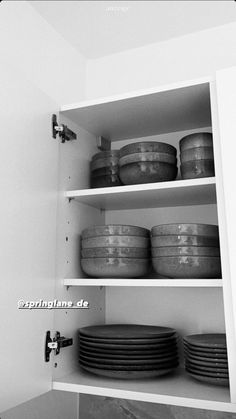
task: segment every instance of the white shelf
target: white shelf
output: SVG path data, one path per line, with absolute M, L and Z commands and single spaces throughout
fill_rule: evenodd
M 196 205 L 212 204 L 216 203 L 216 198 L 215 177 L 184 180 L 178 180 L 170 182 L 152 183 L 147 184 L 131 185 L 103 188 L 75 190 L 66 192 L 65 195 L 68 198 L 75 198 L 78 202 L 98 208 L 109 210 L 132 209 L 148 208 L 169 207 Z
M 97 278 L 73 278 L 71 279 L 64 279 L 64 286 L 94 286 L 131 287 L 187 287 L 185 288 L 194 287 L 209 287 L 222 287 L 222 279 L 142 279 L 131 279 Z
M 108 379 L 87 373 L 80 370 L 76 372 L 53 382 L 53 389 L 58 390 L 79 393 L 96 395 L 109 397 L 120 398 L 163 404 L 180 406 L 229 412 L 236 412 L 236 405 L 230 403 L 230 397 L 228 388 L 202 384 L 189 377 L 184 371 L 180 371 L 173 376 L 168 376 L 157 379 L 135 380 L 122 380 Z
M 211 125 L 210 99 L 209 86 L 209 79 L 202 79 L 185 83 L 181 83 L 129 94 L 62 106 L 61 111 L 64 115 L 92 134 L 114 140 L 120 140 L 162 134 L 168 132 L 172 132 L 195 129 Z

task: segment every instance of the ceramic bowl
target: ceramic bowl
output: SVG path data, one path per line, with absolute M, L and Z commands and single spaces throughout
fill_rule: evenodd
M 91 178 L 94 178 L 104 176 L 114 175 L 118 175 L 119 170 L 119 166 L 117 164 L 116 166 L 102 167 L 104 168 L 97 169 L 91 172 Z
M 219 237 L 219 233 L 218 226 L 216 225 L 207 224 L 191 223 L 179 223 L 171 224 L 173 223 L 169 224 L 165 224 L 159 225 L 152 227 L 151 232 L 151 236 L 168 235 L 197 235 L 211 237 Z
M 83 258 L 121 258 L 119 257 L 126 258 L 140 258 L 144 259 L 150 257 L 150 250 L 147 248 L 141 248 L 115 247 L 111 248 L 110 247 L 106 248 L 92 248 L 82 249 L 81 253 Z
M 118 165 L 119 161 L 119 157 L 113 157 L 109 158 L 99 158 L 91 161 L 90 164 L 90 172 L 92 172 L 99 169 L 106 167 L 113 167 Z
M 153 268 L 157 273 L 171 278 L 182 279 L 205 278 L 221 278 L 221 268 L 220 257 L 196 256 L 170 256 L 166 257 L 157 257 L 152 259 Z
M 131 154 L 136 153 L 150 152 L 165 153 L 171 154 L 176 157 L 177 152 L 176 148 L 169 144 L 161 142 L 149 141 L 144 141 L 142 142 L 138 142 L 129 144 L 125 146 L 120 149 L 120 157 Z
M 100 278 L 134 278 L 143 276 L 147 275 L 149 271 L 150 265 L 149 259 L 131 258 L 82 258 L 81 261 L 81 266 L 83 270 L 88 276 Z
M 181 247 L 175 246 L 172 246 L 168 247 L 159 247 L 153 248 L 151 249 L 152 257 L 173 256 L 220 256 L 220 252 L 219 248 L 215 247 L 203 247 L 191 246 L 189 247 L 185 246 Z
M 91 226 L 83 230 L 81 234 L 82 239 L 89 238 L 89 237 L 106 236 L 116 235 L 117 236 L 121 235 L 122 236 L 136 236 L 149 237 L 150 233 L 151 232 L 147 229 L 142 227 L 130 225 L 114 224 L 109 224 L 105 225 L 99 225 Z
M 185 246 L 189 247 L 192 246 L 215 247 L 219 247 L 219 242 L 218 237 L 196 236 L 198 235 L 163 235 L 161 236 L 157 236 L 151 237 L 151 244 L 153 248 L 157 247 L 176 246 L 180 247 Z
M 118 175 L 110 175 L 106 176 L 102 176 L 92 177 L 90 179 L 90 184 L 91 188 L 98 188 L 107 187 L 118 186 L 122 185 L 122 184 Z
M 119 174 L 121 181 L 125 184 L 140 184 L 157 182 L 170 181 L 175 179 L 177 175 L 178 169 L 175 165 L 170 164 L 161 162 L 139 162 L 135 163 L 131 163 L 123 166 L 119 168 Z
M 180 154 L 180 158 L 181 164 L 185 163 L 189 161 L 200 160 L 209 160 L 214 159 L 213 151 L 213 147 L 198 147 L 196 148 L 188 149 L 181 152 Z
M 103 236 L 86 238 L 82 240 L 82 249 L 86 248 L 117 247 L 133 247 L 144 248 L 149 247 L 149 239 L 145 237 L 131 236 L 117 236 L 113 235 L 115 236 Z
M 183 163 L 180 167 L 181 175 L 182 179 L 186 179 L 201 178 L 215 176 L 214 164 L 214 160 L 210 159 L 212 160 L 201 160 L 189 161 L 185 163 Z
M 141 162 L 149 162 L 147 161 L 154 162 L 163 162 L 175 165 L 177 164 L 177 160 L 175 156 L 171 154 L 166 153 L 150 152 L 144 152 L 142 153 L 135 153 L 124 156 L 119 159 L 119 166 L 123 166 L 132 163 Z
M 213 145 L 212 134 L 208 132 L 203 132 L 201 133 L 197 133 L 188 135 L 182 138 L 179 143 L 181 153 L 185 150 L 193 148 L 204 147 L 212 147 Z
M 108 151 L 103 151 L 99 152 L 94 155 L 93 155 L 92 159 L 93 161 L 99 159 L 105 159 L 103 158 L 107 159 L 108 158 L 119 157 L 120 153 L 119 150 L 106 150 Z

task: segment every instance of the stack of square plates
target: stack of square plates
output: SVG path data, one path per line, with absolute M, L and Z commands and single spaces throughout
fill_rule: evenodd
M 109 325 L 93 326 L 80 329 L 79 334 L 80 343 L 79 362 L 82 368 L 92 373 L 103 376 L 115 378 L 128 379 L 146 378 L 164 375 L 173 371 L 178 365 L 178 356 L 176 331 L 171 328 L 157 326 L 113 324 Z
M 185 366 L 186 370 L 191 376 L 200 381 L 212 384 L 229 386 L 228 364 L 227 355 L 226 338 L 225 334 L 199 334 L 197 335 L 192 335 L 184 337 L 185 361 Z

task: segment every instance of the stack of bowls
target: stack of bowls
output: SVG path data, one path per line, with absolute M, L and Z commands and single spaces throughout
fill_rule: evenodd
M 122 184 L 119 178 L 119 168 L 118 164 L 119 160 L 119 150 L 108 150 L 110 151 L 105 151 L 97 153 L 92 157 L 92 161 L 90 163 L 90 184 L 92 188 L 103 187 L 118 186 Z
M 186 371 L 194 378 L 200 381 L 207 383 L 218 385 L 229 386 L 228 360 L 227 358 L 226 335 L 224 334 L 198 334 L 184 337 L 185 363 Z
M 152 262 L 155 272 L 166 277 L 171 278 L 193 279 L 198 278 L 221 278 L 221 272 L 218 226 L 205 224 L 165 224 L 153 227 L 151 231 L 152 257 Z
M 135 325 L 123 325 L 117 324 L 113 325 L 93 326 L 80 329 L 79 334 L 80 345 L 79 362 L 82 368 L 92 373 L 103 376 L 121 379 L 133 379 L 155 377 L 164 375 L 174 371 L 178 364 L 178 356 L 176 331 L 171 328 L 157 326 Z
M 212 134 L 207 132 L 197 133 L 189 135 L 185 137 L 180 140 L 180 147 L 181 175 L 183 179 L 187 179 L 207 177 L 214 176 L 214 162 L 213 147 Z
M 176 148 L 168 144 L 159 142 L 140 142 L 126 145 L 120 150 L 119 173 L 121 181 L 125 184 L 137 184 L 158 182 L 174 180 L 176 178 L 178 169 L 177 170 Z
M 148 274 L 150 266 L 150 259 L 149 255 L 150 249 L 150 231 L 141 227 L 125 225 L 103 225 L 99 226 L 93 226 L 82 231 L 82 251 L 81 266 L 84 272 L 91 277 L 116 278 L 134 278 L 143 276 Z

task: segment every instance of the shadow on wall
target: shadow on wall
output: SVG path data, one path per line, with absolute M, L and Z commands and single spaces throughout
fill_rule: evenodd
M 173 406 L 149 403 L 128 400 L 111 398 L 86 395 L 80 395 L 80 406 L 79 419 L 155 419 L 236 419 L 236 414 L 195 409 Z

